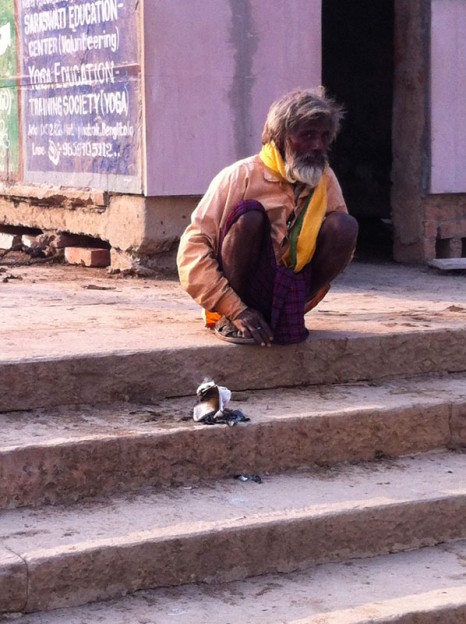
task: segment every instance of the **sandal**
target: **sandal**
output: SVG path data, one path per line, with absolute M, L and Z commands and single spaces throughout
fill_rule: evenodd
M 222 317 L 215 325 L 213 330 L 216 336 L 222 340 L 233 343 L 240 344 L 255 344 L 255 340 L 250 337 L 244 337 L 231 321 L 225 317 Z

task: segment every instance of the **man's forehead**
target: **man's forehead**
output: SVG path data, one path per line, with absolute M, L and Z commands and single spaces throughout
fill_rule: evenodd
M 330 130 L 331 124 L 330 119 L 323 117 L 316 117 L 318 118 L 304 119 L 299 121 L 289 130 L 289 134 L 293 134 L 311 131 L 313 130 L 318 131 L 325 131 Z

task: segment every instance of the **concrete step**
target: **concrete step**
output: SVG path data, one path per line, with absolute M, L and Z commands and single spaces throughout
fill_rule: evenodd
M 372 556 L 428 546 L 466 537 L 466 489 L 464 483 L 466 454 L 443 452 L 365 464 L 309 469 L 267 477 L 260 483 L 230 479 L 203 486 L 161 489 L 146 488 L 136 493 L 99 498 L 69 506 L 50 506 L 2 511 L 0 518 L 0 583 L 0 611 L 36 611 L 78 605 L 119 596 L 137 590 L 206 581 L 225 582 L 271 573 L 287 573 L 320 563 Z
M 323 302 L 305 318 L 311 334 L 307 342 L 299 345 L 266 349 L 222 343 L 202 326 L 199 309 L 174 281 L 111 279 L 94 269 L 47 267 L 14 268 L 14 278 L 3 284 L 0 301 L 0 412 L 81 403 L 109 403 L 117 400 L 150 401 L 160 397 L 189 395 L 205 375 L 235 390 L 375 380 L 404 375 L 466 371 L 466 296 L 463 277 L 439 275 L 423 268 L 353 263 L 335 284 Z
M 261 474 L 314 465 L 327 466 L 342 462 L 354 462 L 419 453 L 434 449 L 466 446 L 466 374 L 446 375 L 395 379 L 379 383 L 361 383 L 234 393 L 230 407 L 241 409 L 251 420 L 233 427 L 222 425 L 209 426 L 194 422 L 191 417 L 195 401 L 194 386 L 190 397 L 170 399 L 151 404 L 119 404 L 100 408 L 84 406 L 78 409 L 65 408 L 0 414 L 0 508 L 72 501 L 88 496 L 133 490 L 146 485 L 158 486 L 190 484 L 244 473 Z
M 127 624 L 131 622 L 149 624 L 267 624 L 463 624 L 466 620 L 466 541 L 455 541 L 433 547 L 364 559 L 318 565 L 310 569 L 285 575 L 273 574 L 230 583 L 189 585 L 173 588 L 141 591 L 123 598 L 45 613 L 14 616 L 14 624 Z
M 143 589 L 144 593 L 119 603 L 113 611 L 101 604 L 71 613 L 26 616 L 82 624 L 94 621 L 184 622 L 241 622 L 306 624 L 373 622 L 425 623 L 464 622 L 464 548 L 451 541 L 445 546 L 425 547 L 466 537 L 466 495 L 463 484 L 466 436 L 465 381 L 466 295 L 463 278 L 439 275 L 426 268 L 352 264 L 322 303 L 306 319 L 312 336 L 302 345 L 265 349 L 221 343 L 201 325 L 199 310 L 174 281 L 120 279 L 78 267 L 11 267 L 0 295 L 0 502 L 0 608 L 13 620 L 17 611 L 45 610 L 110 598 Z M 190 419 L 195 389 L 206 375 L 229 387 L 251 421 L 234 427 L 196 425 Z M 377 573 L 372 561 L 351 561 L 347 559 L 422 547 L 417 553 L 392 554 L 380 564 L 379 584 L 363 588 Z M 224 587 L 191 585 L 201 581 L 223 582 L 272 573 L 276 575 Z M 314 566 L 300 589 L 288 583 L 310 565 Z M 234 474 L 260 474 L 264 483 L 235 481 Z M 329 560 L 332 572 L 320 586 L 312 583 Z M 409 568 L 389 563 L 409 556 Z M 169 590 L 148 590 L 165 585 L 181 585 Z M 457 453 L 431 450 L 458 447 Z M 415 563 L 428 551 L 429 562 Z M 254 606 L 242 596 L 252 594 Z
M 222 343 L 207 331 L 192 345 L 187 339 L 181 344 L 137 351 L 128 350 L 102 354 L 75 354 L 68 357 L 50 357 L 42 359 L 28 359 L 0 364 L 0 412 L 80 403 L 99 404 L 123 400 L 152 402 L 158 398 L 187 395 L 205 377 L 210 377 L 233 390 L 257 389 L 351 382 L 365 380 L 377 380 L 404 375 L 466 371 L 466 328 L 443 329 L 377 333 L 370 330 L 354 332 L 346 326 L 334 332 L 314 324 L 314 331 L 306 342 L 296 345 L 265 348 Z

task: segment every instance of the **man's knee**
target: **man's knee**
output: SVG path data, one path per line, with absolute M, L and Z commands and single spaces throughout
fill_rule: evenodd
M 268 216 L 260 203 L 254 200 L 249 200 L 238 205 L 237 209 L 240 214 L 234 215 L 234 220 L 224 238 L 220 253 L 224 272 L 230 279 L 246 270 L 250 270 L 258 264 L 263 248 L 263 242 L 266 235 Z
M 265 211 L 260 203 L 254 200 L 249 201 L 250 208 L 242 214 L 232 226 L 240 229 L 244 229 L 245 233 L 250 236 L 256 234 L 261 233 L 265 224 L 265 220 L 267 217 Z
M 335 243 L 347 244 L 354 247 L 356 244 L 359 228 L 357 220 L 352 216 L 346 213 L 336 211 L 329 214 L 322 225 L 321 232 L 323 236 L 330 238 Z
M 229 245 L 233 240 L 237 244 L 247 243 L 249 245 L 254 242 L 260 242 L 264 232 L 267 216 L 261 204 L 254 200 L 248 200 L 248 209 L 242 212 L 230 227 L 226 235 L 224 244 Z

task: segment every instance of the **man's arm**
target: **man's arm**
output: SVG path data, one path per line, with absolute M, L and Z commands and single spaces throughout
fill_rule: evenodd
M 243 199 L 247 183 L 246 172 L 240 167 L 232 166 L 219 173 L 214 179 L 192 215 L 190 224 L 181 237 L 177 260 L 180 280 L 182 286 L 200 306 L 207 310 L 218 312 L 219 314 L 234 318 L 244 311 L 247 307 L 231 287 L 219 268 L 217 259 L 219 235 L 222 226 L 231 209 Z
M 333 170 L 330 167 L 328 171 L 327 196 L 327 213 L 335 211 L 348 212 L 346 204 L 343 195 L 341 187 L 337 178 Z

